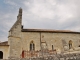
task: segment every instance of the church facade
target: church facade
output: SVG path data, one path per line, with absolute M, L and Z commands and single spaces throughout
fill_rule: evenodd
M 79 53 L 80 49 L 80 32 L 77 32 L 65 30 L 55 30 L 39 29 L 24 29 L 22 25 L 22 10 L 20 7 L 19 12 L 19 13 L 17 17 L 17 20 L 9 31 L 8 42 L 5 42 L 5 45 L 4 43 L 0 43 L 0 53 L 2 57 L 0 57 L 0 58 L 7 59 L 12 57 L 23 58 L 31 57 L 35 56 L 38 57 L 44 55 L 48 54 L 47 53 L 51 54 L 55 54 L 68 53 L 69 51 L 73 52 L 74 51 L 78 51 Z

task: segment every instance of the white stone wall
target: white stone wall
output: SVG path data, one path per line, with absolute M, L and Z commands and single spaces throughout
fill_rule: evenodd
M 3 59 L 8 59 L 9 55 L 9 49 L 8 51 L 9 47 L 9 46 L 0 46 L 0 51 L 4 52 L 3 53 Z

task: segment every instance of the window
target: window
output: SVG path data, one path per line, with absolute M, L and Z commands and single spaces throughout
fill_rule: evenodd
M 53 44 L 52 46 L 52 50 L 54 50 Z
M 73 48 L 72 47 L 72 40 L 70 40 L 69 43 L 69 49 Z
M 30 44 L 30 51 L 36 50 L 35 49 L 35 45 L 33 41 L 31 41 Z

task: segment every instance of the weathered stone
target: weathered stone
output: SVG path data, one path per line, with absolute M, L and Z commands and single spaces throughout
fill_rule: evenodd
M 17 20 L 10 30 L 9 32 L 8 41 L 8 45 L 9 45 L 8 47 L 4 46 L 1 46 L 0 44 L 1 49 L 0 47 L 0 51 L 3 51 L 3 57 L 4 59 L 8 59 L 8 57 L 11 58 L 21 58 L 23 57 L 21 56 L 26 57 L 22 60 L 26 60 L 25 58 L 30 58 L 29 60 L 32 58 L 32 60 L 35 60 L 36 55 L 38 57 L 45 55 L 44 56 L 44 57 L 48 56 L 48 54 L 54 55 L 55 54 L 64 54 L 62 53 L 69 54 L 71 51 L 71 55 L 73 53 L 80 53 L 80 46 L 79 48 L 80 42 L 80 32 L 67 31 L 63 30 L 48 30 L 44 29 L 46 30 L 42 29 L 23 29 L 22 24 L 22 10 L 20 7 L 19 12 L 19 13 L 17 17 Z M 46 60 L 50 59 L 50 60 L 52 59 L 53 60 L 53 57 L 50 57 L 45 59 Z M 55 60 L 59 60 L 59 57 L 57 56 L 56 55 Z M 69 45 L 69 41 L 72 41 L 71 45 Z M 41 58 L 41 60 L 44 60 L 44 59 L 45 58 Z M 47 43 L 42 45 L 41 45 L 42 43 Z M 43 49 L 42 47 L 46 48 L 47 49 Z M 31 43 L 34 44 L 30 46 Z M 24 51 L 27 53 L 22 53 Z M 29 49 L 31 48 L 34 50 Z M 2 49 L 4 50 L 1 50 Z

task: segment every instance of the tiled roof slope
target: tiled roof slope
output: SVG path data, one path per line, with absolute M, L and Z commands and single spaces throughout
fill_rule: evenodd
M 76 32 L 68 30 L 54 30 L 42 29 L 22 29 L 22 32 L 45 32 L 58 33 L 79 33 L 80 35 L 80 32 Z
M 4 41 L 6 42 L 0 42 L 0 46 L 9 46 L 8 43 L 8 41 Z

